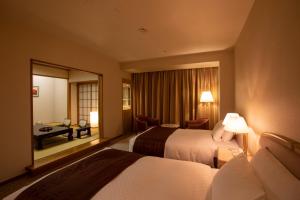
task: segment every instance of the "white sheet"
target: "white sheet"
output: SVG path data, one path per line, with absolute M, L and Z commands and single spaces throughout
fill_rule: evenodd
M 180 200 L 184 199 L 195 200 L 209 200 L 209 192 L 213 178 L 217 171 L 217 170 L 210 168 L 209 166 L 197 163 L 158 158 L 159 157 L 145 157 L 140 159 L 135 163 L 122 172 L 119 176 L 109 183 L 96 194 L 93 199 L 110 200 L 141 200 L 139 199 L 148 200 Z
M 217 169 L 213 169 L 206 165 L 197 163 L 173 160 L 147 156 L 140 159 L 126 169 L 114 179 L 100 190 L 92 199 L 99 200 L 97 199 L 106 200 L 136 200 L 140 199 L 147 200 L 154 200 L 152 199 L 161 200 L 180 200 L 184 199 L 195 200 L 210 200 L 210 191 L 213 178 L 218 170 Z M 27 185 L 4 199 L 9 200 L 14 199 L 22 191 L 28 187 Z
M 164 158 L 170 158 L 180 160 L 190 161 L 202 163 L 207 164 L 213 167 L 213 158 L 216 157 L 216 154 L 218 147 L 239 148 L 238 143 L 234 140 L 227 142 L 222 142 L 224 141 L 217 142 L 213 140 L 212 134 L 211 130 L 187 129 L 177 129 L 167 140 L 165 145 Z M 147 130 L 129 140 L 129 151 L 133 151 L 134 142 L 138 136 L 148 131 Z
M 217 148 L 216 144 L 212 138 L 211 131 L 205 130 L 200 130 L 202 131 L 190 129 L 178 129 L 166 140 L 165 148 L 164 157 L 173 159 L 190 161 L 202 163 L 207 164 L 213 166 L 213 159 L 215 155 Z

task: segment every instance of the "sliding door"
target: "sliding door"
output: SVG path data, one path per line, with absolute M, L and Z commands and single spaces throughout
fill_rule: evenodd
M 98 82 L 88 82 L 86 83 L 79 83 L 78 86 L 78 121 L 81 120 L 86 120 L 89 124 L 90 122 L 90 116 L 92 112 L 97 112 L 98 114 Z

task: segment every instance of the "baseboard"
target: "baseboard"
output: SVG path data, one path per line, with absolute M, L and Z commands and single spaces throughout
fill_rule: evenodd
M 3 185 L 8 184 L 6 183 L 12 182 L 17 179 L 19 179 L 19 178 L 28 174 L 28 171 L 26 171 L 24 172 L 19 175 L 12 177 L 0 182 L 0 187 Z

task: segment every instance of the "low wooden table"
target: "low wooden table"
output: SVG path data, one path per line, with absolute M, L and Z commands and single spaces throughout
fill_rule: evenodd
M 39 149 L 43 149 L 43 140 L 46 138 L 48 138 L 68 133 L 68 139 L 69 141 L 73 140 L 73 128 L 64 127 L 58 126 L 49 126 L 53 129 L 49 131 L 40 131 L 39 129 L 43 127 L 45 127 L 45 125 L 34 125 L 33 129 L 33 136 L 36 142 L 35 145 L 36 149 L 41 150 Z

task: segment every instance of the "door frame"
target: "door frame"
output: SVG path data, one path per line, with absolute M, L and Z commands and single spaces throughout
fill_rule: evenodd
M 31 159 L 31 163 L 30 167 L 34 166 L 34 146 L 33 129 L 34 131 L 33 124 L 33 90 L 32 92 L 33 84 L 33 66 L 36 65 L 40 65 L 46 67 L 50 67 L 60 69 L 68 70 L 68 71 L 72 70 L 76 70 L 89 73 L 96 74 L 98 77 L 98 108 L 98 120 L 99 118 L 98 126 L 99 138 L 103 138 L 104 134 L 103 129 L 104 131 L 103 114 L 103 74 L 91 71 L 81 69 L 83 68 L 81 67 L 72 67 L 64 65 L 57 64 L 40 60 L 31 58 L 30 61 L 30 72 L 29 76 L 30 84 L 29 92 L 30 96 L 30 127 L 31 128 L 30 133 Z M 68 84 L 68 104 L 69 104 L 70 98 L 70 93 L 69 82 Z M 71 112 L 69 109 L 69 105 L 68 106 L 68 114 L 69 116 Z M 102 124 L 99 123 L 102 121 Z M 50 76 L 53 77 L 55 76 Z M 88 147 L 91 148 L 93 147 Z
M 99 83 L 98 79 L 96 82 L 96 80 L 92 80 L 90 81 L 86 81 L 76 82 L 77 84 L 77 123 L 78 125 L 80 120 L 79 117 L 79 106 L 80 108 L 79 99 L 80 101 L 79 96 L 79 87 L 80 85 L 89 84 L 98 83 L 99 85 Z M 98 101 L 99 101 L 99 93 L 98 95 Z M 99 86 L 98 87 L 98 94 L 99 92 Z M 99 114 L 99 108 L 98 109 L 98 116 Z M 98 106 L 99 106 L 99 102 L 98 102 Z M 98 118 L 99 120 L 99 115 Z
M 121 94 L 122 98 L 122 130 L 123 134 L 126 134 L 125 129 L 124 119 L 125 119 L 124 117 L 124 113 L 127 112 L 131 112 L 130 118 L 131 120 L 131 132 L 133 129 L 133 122 L 134 124 L 133 119 L 133 101 L 132 97 L 133 99 L 132 93 L 133 95 L 132 90 L 132 81 L 129 79 L 127 79 L 123 78 L 122 81 L 122 96 Z M 127 110 L 123 110 L 123 83 L 129 84 L 130 86 L 130 96 L 131 108 Z

